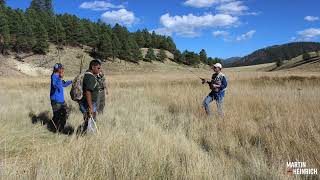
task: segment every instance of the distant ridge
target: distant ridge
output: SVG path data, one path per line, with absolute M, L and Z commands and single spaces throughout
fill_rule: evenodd
M 255 65 L 269 63 L 275 62 L 278 60 L 288 60 L 307 52 L 309 52 L 320 51 L 320 43 L 316 42 L 293 42 L 295 43 L 291 43 L 280 45 L 271 46 L 266 48 L 260 49 L 246 56 L 239 59 L 236 59 L 230 62 L 230 60 L 229 59 L 229 63 L 225 63 L 226 68 L 227 67 L 233 67 L 242 66 Z

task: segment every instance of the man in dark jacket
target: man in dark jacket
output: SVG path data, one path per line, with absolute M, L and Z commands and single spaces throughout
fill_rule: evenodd
M 51 124 L 52 122 L 53 129 L 52 129 L 54 132 L 63 130 L 66 123 L 67 115 L 67 109 L 64 97 L 64 88 L 72 84 L 72 81 L 66 81 L 62 80 L 62 79 L 64 75 L 64 68 L 62 64 L 58 63 L 54 65 L 53 72 L 51 76 L 51 83 L 50 96 L 51 104 L 53 112 L 53 118 Z

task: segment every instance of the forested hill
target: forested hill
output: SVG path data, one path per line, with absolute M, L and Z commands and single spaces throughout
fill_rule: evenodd
M 286 44 L 273 46 L 257 50 L 251 54 L 246 56 L 227 65 L 228 67 L 237 66 L 241 66 L 254 65 L 267 63 L 283 61 L 284 60 L 289 60 L 297 56 L 308 52 L 319 51 L 320 49 L 320 43 L 314 42 L 293 42 L 295 43 L 290 43 Z
M 117 24 L 112 26 L 99 20 L 97 22 L 93 22 L 88 19 L 81 19 L 74 15 L 69 14 L 55 15 L 51 0 L 33 0 L 25 12 L 20 9 L 13 9 L 7 6 L 4 0 L 0 0 L 0 54 L 6 54 L 13 52 L 17 53 L 28 52 L 32 52 L 38 54 L 47 54 L 49 43 L 53 43 L 62 49 L 65 45 L 72 46 L 88 46 L 92 49 L 90 53 L 92 57 L 104 60 L 111 58 L 117 58 L 132 62 L 137 62 L 141 60 L 151 61 L 152 60 L 160 60 L 164 58 L 152 56 L 153 48 L 167 50 L 175 55 L 174 61 L 190 65 L 196 65 L 202 62 L 208 64 L 212 64 L 220 59 L 209 58 L 204 50 L 199 53 L 185 51 L 182 53 L 178 51 L 172 37 L 159 35 L 154 32 L 150 33 L 147 29 L 139 30 L 135 32 L 129 32 L 127 28 Z M 150 59 L 144 59 L 140 50 L 142 48 L 150 48 Z

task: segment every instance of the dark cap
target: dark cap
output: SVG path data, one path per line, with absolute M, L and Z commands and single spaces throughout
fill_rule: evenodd
M 53 70 L 56 70 L 54 71 L 61 69 L 63 69 L 64 68 L 62 64 L 60 63 L 56 63 L 53 68 Z

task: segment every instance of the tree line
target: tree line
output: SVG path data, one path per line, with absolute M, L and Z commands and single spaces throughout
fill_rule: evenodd
M 38 54 L 47 54 L 50 42 L 61 48 L 64 46 L 88 46 L 92 49 L 90 53 L 92 57 L 104 60 L 117 58 L 132 62 L 137 62 L 141 60 L 150 61 L 156 60 L 163 61 L 166 57 L 165 49 L 174 54 L 174 60 L 178 63 L 183 63 L 189 65 L 196 65 L 200 63 L 212 64 L 216 59 L 208 58 L 204 49 L 198 54 L 193 52 L 185 51 L 182 53 L 177 49 L 173 39 L 169 36 L 158 35 L 154 32 L 150 32 L 146 29 L 129 32 L 127 28 L 118 24 L 112 26 L 101 21 L 93 22 L 88 19 L 82 19 L 74 15 L 68 14 L 63 14 L 55 15 L 53 9 L 52 0 L 33 0 L 28 8 L 24 11 L 20 9 L 13 9 L 5 5 L 5 0 L 0 0 L 0 50 L 1 54 L 6 54 L 10 51 L 19 53 L 28 52 L 32 52 Z M 148 48 L 147 56 L 144 59 L 139 48 Z M 159 54 L 156 57 L 153 49 L 161 49 Z

